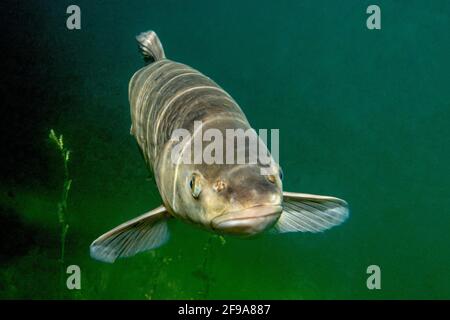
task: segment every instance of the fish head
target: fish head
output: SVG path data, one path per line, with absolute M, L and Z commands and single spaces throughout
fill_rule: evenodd
M 186 189 L 189 194 L 190 200 L 186 208 L 186 213 L 190 220 L 198 223 L 218 233 L 247 236 L 255 235 L 269 228 L 277 221 L 281 214 L 282 188 L 281 174 L 278 168 L 270 175 L 262 175 L 259 165 L 238 165 L 199 166 L 190 172 L 186 181 Z

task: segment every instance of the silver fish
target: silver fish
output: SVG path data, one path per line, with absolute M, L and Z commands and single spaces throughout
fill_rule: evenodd
M 175 217 L 218 233 L 249 236 L 270 230 L 276 233 L 295 232 L 320 232 L 340 224 L 347 219 L 349 213 L 347 204 L 344 200 L 333 197 L 298 193 L 283 192 L 281 168 L 276 164 L 272 167 L 274 174 L 262 175 L 260 171 L 261 164 L 187 164 L 181 161 L 172 161 L 171 156 L 175 144 L 171 134 L 178 128 L 184 128 L 194 136 L 195 121 L 202 121 L 202 130 L 215 129 L 223 133 L 228 129 L 251 129 L 249 122 L 235 100 L 211 79 L 189 66 L 166 59 L 163 48 L 155 32 L 149 30 L 136 37 L 142 54 L 149 64 L 136 72 L 129 82 L 129 97 L 132 123 L 131 133 L 135 138 L 147 165 L 153 171 L 157 186 L 164 204 L 103 234 L 90 245 L 91 257 L 106 262 L 114 262 L 117 258 L 126 257 L 161 246 L 170 238 L 166 220 Z M 187 149 L 192 147 L 192 139 L 186 145 Z

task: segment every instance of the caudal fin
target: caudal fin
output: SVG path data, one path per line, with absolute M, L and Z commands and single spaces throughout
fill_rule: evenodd
M 157 61 L 165 58 L 164 50 L 160 41 L 157 35 L 154 31 L 143 32 L 135 37 L 138 42 L 141 53 L 146 61 Z

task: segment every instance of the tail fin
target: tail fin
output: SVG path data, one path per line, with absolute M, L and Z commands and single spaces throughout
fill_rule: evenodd
M 154 31 L 143 32 L 135 37 L 138 42 L 141 53 L 144 57 L 145 61 L 157 61 L 165 58 L 164 50 L 160 41 L 157 35 Z

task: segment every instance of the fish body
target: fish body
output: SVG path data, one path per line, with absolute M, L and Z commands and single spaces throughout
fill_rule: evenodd
M 185 155 L 196 151 L 195 146 L 196 137 L 209 129 L 223 137 L 221 144 L 223 153 L 228 152 L 226 139 L 228 130 L 239 130 L 250 133 L 252 128 L 242 110 L 233 98 L 209 77 L 187 65 L 167 59 L 156 32 L 151 31 L 140 34 L 137 38 L 142 53 L 149 64 L 136 72 L 129 82 L 129 96 L 132 125 L 131 133 L 135 138 L 146 163 L 154 175 L 157 186 L 163 201 L 163 205 L 117 227 L 98 238 L 91 245 L 91 256 L 96 259 L 112 263 L 117 257 L 125 257 L 160 246 L 168 239 L 167 219 L 175 217 L 218 233 L 248 236 L 258 234 L 269 229 L 278 233 L 291 232 L 319 232 L 341 223 L 349 216 L 346 202 L 338 198 L 306 194 L 283 192 L 281 168 L 272 161 L 269 165 L 271 174 L 261 174 L 262 163 L 209 163 L 183 160 Z M 174 149 L 181 142 L 173 137 L 180 127 L 189 135 L 174 158 Z M 255 150 L 245 146 L 244 151 L 246 160 L 252 156 L 258 157 Z M 241 151 L 238 146 L 233 149 L 234 154 Z
M 211 166 L 206 170 L 202 170 L 201 165 L 189 165 L 171 161 L 172 150 L 174 145 L 177 141 L 171 139 L 173 131 L 179 128 L 187 129 L 193 137 L 195 121 L 201 122 L 203 131 L 213 128 L 218 129 L 222 132 L 229 128 L 246 130 L 252 129 L 241 109 L 231 96 L 212 80 L 198 71 L 186 65 L 166 59 L 161 59 L 141 69 L 134 74 L 130 82 L 129 91 L 132 124 L 131 133 L 135 138 L 147 164 L 154 174 L 156 182 L 165 206 L 172 215 L 195 222 L 209 218 L 197 212 L 193 214 L 184 206 L 185 202 L 181 201 L 182 192 L 178 189 L 186 187 L 193 171 L 212 173 L 220 168 Z

